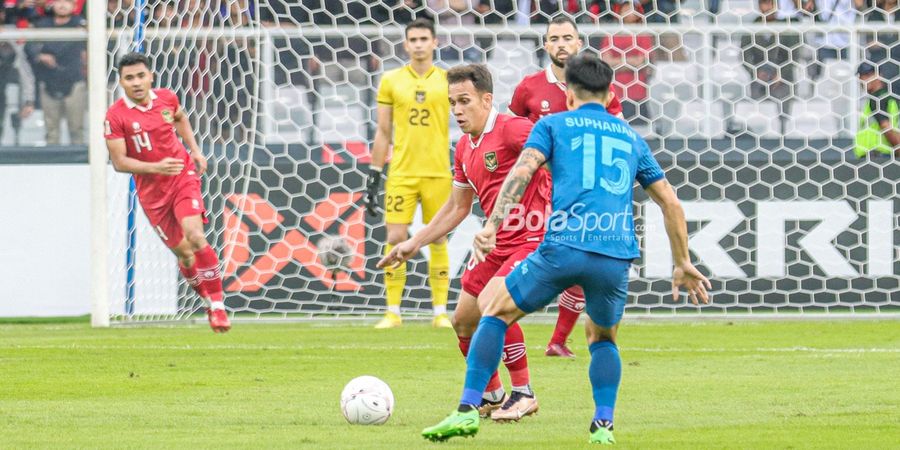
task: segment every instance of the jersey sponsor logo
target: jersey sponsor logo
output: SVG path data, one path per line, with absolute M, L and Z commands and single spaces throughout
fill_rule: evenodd
M 170 124 L 174 122 L 174 117 L 172 111 L 168 109 L 164 109 L 160 112 L 162 117 L 165 122 Z
M 416 90 L 415 95 L 416 102 L 420 104 L 425 103 L 426 97 L 426 92 L 424 91 L 417 91 Z
M 105 120 L 104 123 L 104 131 L 106 135 L 110 135 L 112 134 L 110 121 L 109 120 Z
M 484 164 L 486 169 L 490 172 L 496 171 L 499 166 L 499 164 L 496 152 L 488 152 L 484 154 Z

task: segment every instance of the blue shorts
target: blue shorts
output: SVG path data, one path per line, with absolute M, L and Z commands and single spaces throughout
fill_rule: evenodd
M 619 259 L 566 246 L 561 244 L 545 241 L 518 265 L 505 279 L 506 286 L 518 308 L 527 313 L 532 313 L 547 306 L 565 289 L 576 284 L 583 287 L 585 295 L 585 310 L 593 322 L 602 327 L 609 328 L 621 321 L 626 301 L 631 260 Z

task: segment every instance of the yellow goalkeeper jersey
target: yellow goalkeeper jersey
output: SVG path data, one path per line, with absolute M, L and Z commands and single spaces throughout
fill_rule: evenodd
M 386 72 L 381 79 L 377 99 L 378 103 L 392 107 L 393 130 L 393 153 L 391 159 L 389 177 L 429 177 L 450 178 L 449 115 L 448 85 L 445 70 L 434 66 L 425 74 L 420 76 L 408 65 Z

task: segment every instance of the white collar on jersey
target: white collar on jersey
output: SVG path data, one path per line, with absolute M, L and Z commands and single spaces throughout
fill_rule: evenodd
M 470 140 L 471 146 L 474 149 L 478 147 L 482 141 L 485 135 L 491 132 L 495 126 L 496 120 L 499 114 L 498 110 L 496 108 L 492 107 L 485 125 L 484 129 L 478 138 L 476 142 L 473 138 L 471 134 L 468 135 Z
M 545 68 L 546 78 L 548 83 L 555 84 L 562 90 L 565 91 L 566 89 L 566 84 L 558 80 L 558 79 L 552 69 L 552 63 Z
M 153 100 L 157 99 L 157 94 L 151 89 L 149 93 L 150 101 L 148 105 L 146 106 L 139 105 L 130 100 L 130 98 L 126 96 L 124 97 L 124 101 L 127 107 L 131 109 L 137 109 L 143 112 L 149 111 L 153 106 Z

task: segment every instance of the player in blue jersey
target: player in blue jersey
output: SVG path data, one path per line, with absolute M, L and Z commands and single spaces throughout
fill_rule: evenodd
M 474 435 L 479 429 L 478 407 L 486 384 L 500 361 L 505 331 L 510 324 L 547 305 L 564 289 L 577 284 L 584 287 L 588 317 L 587 331 L 591 360 L 589 371 L 596 412 L 590 426 L 590 443 L 613 444 L 613 413 L 621 372 L 621 361 L 616 344 L 616 331 L 624 310 L 631 261 L 641 255 L 634 232 L 632 204 L 633 185 L 636 180 L 662 209 L 674 260 L 673 280 L 673 299 L 678 302 L 680 288 L 685 288 L 693 304 L 708 303 L 709 281 L 690 263 L 685 219 L 681 205 L 646 143 L 626 122 L 607 113 L 605 107 L 610 97 L 609 85 L 614 71 L 604 62 L 591 54 L 582 54 L 569 59 L 566 69 L 568 111 L 545 117 L 537 122 L 514 168 L 507 176 L 492 214 L 474 241 L 476 258 L 482 260 L 496 245 L 496 232 L 509 211 L 517 204 L 537 169 L 547 162 L 553 175 L 552 215 L 548 218 L 544 242 L 514 269 L 485 309 L 471 343 L 464 388 L 458 409 L 440 423 L 421 432 L 426 439 L 440 441 L 453 437 Z

